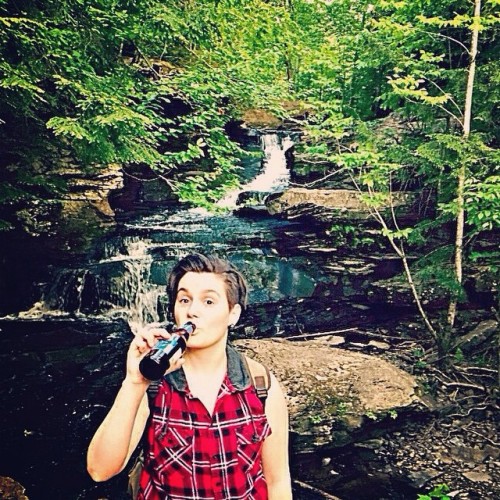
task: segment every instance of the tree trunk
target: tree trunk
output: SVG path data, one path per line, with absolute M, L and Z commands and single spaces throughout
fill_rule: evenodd
M 470 135 L 472 111 L 472 102 L 475 74 L 479 32 L 478 22 L 480 17 L 481 9 L 481 0 L 475 0 L 474 17 L 474 23 L 472 29 L 469 70 L 467 83 L 463 125 L 463 136 L 466 141 Z M 466 175 L 466 164 L 464 159 L 461 165 L 458 174 L 457 199 L 458 210 L 456 227 L 455 250 L 455 262 L 454 260 L 456 282 L 461 286 L 463 276 L 462 263 L 464 228 L 465 220 L 464 191 Z M 456 315 L 457 305 L 457 297 L 454 296 L 450 302 L 448 310 L 448 323 L 450 327 L 453 327 Z

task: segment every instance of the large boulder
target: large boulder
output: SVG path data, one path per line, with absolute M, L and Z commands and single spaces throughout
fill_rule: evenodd
M 355 190 L 341 189 L 321 189 L 291 188 L 279 193 L 270 195 L 266 202 L 267 209 L 271 215 L 279 214 L 289 218 L 294 218 L 304 216 L 312 217 L 320 222 L 331 222 L 335 220 L 355 220 L 362 221 L 372 218 L 371 210 L 361 193 Z M 394 192 L 392 196 L 392 204 L 395 211 L 404 218 L 415 217 L 414 206 L 416 199 L 415 195 L 410 193 Z M 391 207 L 389 203 L 380 207 L 381 212 L 390 211 Z
M 280 381 L 286 394 L 290 415 L 290 426 L 294 453 L 310 452 L 319 448 L 323 450 L 336 448 L 352 442 L 369 439 L 396 425 L 401 425 L 411 413 L 427 411 L 426 407 L 417 395 L 417 383 L 414 377 L 380 357 L 329 347 L 328 340 L 320 342 L 295 342 L 283 340 L 262 340 L 248 339 L 235 341 L 235 345 L 249 356 L 267 365 Z

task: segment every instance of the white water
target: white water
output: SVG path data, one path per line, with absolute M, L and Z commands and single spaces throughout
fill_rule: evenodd
M 288 135 L 281 140 L 277 134 L 266 134 L 261 137 L 261 145 L 264 153 L 263 166 L 261 173 L 238 189 L 232 191 L 226 196 L 218 202 L 218 206 L 225 208 L 235 208 L 237 201 L 239 195 L 244 192 L 275 192 L 288 186 L 290 178 L 290 173 L 287 165 L 285 153 L 289 149 L 295 144 Z
M 17 317 L 28 319 L 39 319 L 45 317 L 93 317 L 126 318 L 134 334 L 147 323 L 159 321 L 158 306 L 161 296 L 165 294 L 165 286 L 152 278 L 152 269 L 156 264 L 150 251 L 165 248 L 169 256 L 183 256 L 189 249 L 187 241 L 177 239 L 180 233 L 208 235 L 214 231 L 209 222 L 214 215 L 201 208 L 190 208 L 169 215 L 161 214 L 146 215 L 138 222 L 124 224 L 128 227 L 147 232 L 139 236 L 124 236 L 118 247 L 114 242 L 104 245 L 101 259 L 84 267 L 60 269 L 54 277 L 43 298 L 26 311 L 20 312 Z M 247 183 L 224 198 L 218 205 L 229 208 L 235 208 L 238 195 L 245 191 L 269 193 L 285 188 L 289 184 L 290 174 L 286 164 L 285 152 L 295 143 L 287 136 L 281 139 L 276 133 L 261 136 L 261 145 L 264 155 L 261 172 Z M 166 235 L 171 234 L 162 241 L 149 237 L 153 233 Z M 225 246 L 223 236 L 220 242 L 212 241 L 212 247 Z M 93 297 L 93 304 L 89 307 L 89 292 Z
M 261 137 L 261 146 L 264 153 L 263 166 L 261 173 L 237 190 L 230 193 L 217 204 L 221 207 L 235 208 L 237 199 L 240 193 L 247 191 L 262 192 L 273 192 L 284 188 L 289 184 L 290 174 L 284 153 L 295 143 L 287 136 L 282 139 L 276 134 L 266 134 Z M 129 251 L 129 256 L 133 258 L 128 261 L 126 266 L 130 268 L 129 277 L 125 276 L 125 280 L 135 280 L 135 293 L 128 295 L 136 298 L 128 312 L 128 321 L 134 333 L 141 329 L 147 322 L 159 320 L 156 308 L 157 302 L 162 290 L 150 284 L 149 275 L 145 277 L 145 266 L 149 265 L 151 258 L 146 257 L 146 250 L 149 245 L 143 241 L 143 248 L 138 253 Z M 191 208 L 169 217 L 168 226 L 161 224 L 155 224 L 155 220 L 145 220 L 146 224 L 143 228 L 154 229 L 160 229 L 164 231 L 187 232 L 192 233 L 196 225 L 200 230 L 204 219 L 211 217 L 210 213 L 200 208 Z M 168 246 L 171 250 L 176 244 L 169 241 Z M 180 253 L 185 244 L 178 244 Z M 159 222 L 166 222 L 160 215 Z M 121 258 L 115 255 L 114 259 Z M 155 243 L 156 249 L 159 243 Z M 205 230 L 209 229 L 205 225 Z

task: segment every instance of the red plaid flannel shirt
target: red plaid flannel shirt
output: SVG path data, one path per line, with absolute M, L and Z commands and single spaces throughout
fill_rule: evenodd
M 256 395 L 250 376 L 239 353 L 228 346 L 228 372 L 219 392 L 213 414 L 209 414 L 203 404 L 191 395 L 182 369 L 167 375 L 160 385 L 157 395 L 150 404 L 151 416 L 147 427 L 143 470 L 140 479 L 139 500 L 266 500 L 268 496 L 266 483 L 262 469 L 261 451 L 264 440 L 271 432 L 262 404 Z

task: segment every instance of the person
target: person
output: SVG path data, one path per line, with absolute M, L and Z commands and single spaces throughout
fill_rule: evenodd
M 237 323 L 246 306 L 247 288 L 243 275 L 227 261 L 212 255 L 192 254 L 178 261 L 169 276 L 167 286 L 170 313 L 178 326 L 190 321 L 196 325 L 195 331 L 190 335 L 184 355 L 172 365 L 162 378 L 155 395 L 148 397 L 147 391 L 150 381 L 144 378 L 139 370 L 139 362 L 151 349 L 158 339 L 170 337 L 165 329 L 150 325 L 134 337 L 127 354 L 126 374 L 112 407 L 92 439 L 87 453 L 87 469 L 94 481 L 105 481 L 123 470 L 143 436 L 144 464 L 140 477 L 138 499 L 208 499 L 287 500 L 292 498 L 288 453 L 288 415 L 285 397 L 276 377 L 271 374 L 271 383 L 265 404 L 257 397 L 248 368 L 242 355 L 227 343 L 229 328 Z

